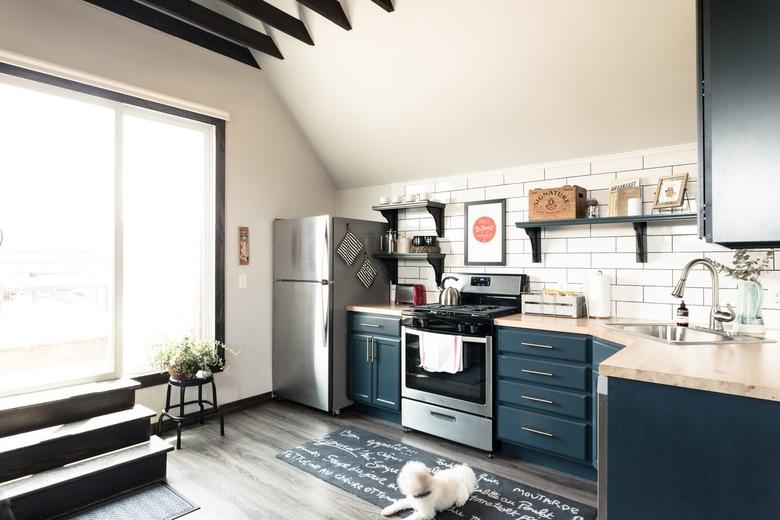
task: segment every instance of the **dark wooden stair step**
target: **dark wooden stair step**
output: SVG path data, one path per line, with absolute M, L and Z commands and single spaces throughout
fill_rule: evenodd
M 95 417 L 72 423 L 50 427 L 0 438 L 0 483 L 24 476 L 40 472 L 144 442 L 150 438 L 150 418 L 156 414 L 151 410 L 139 404 L 133 408 Z
M 135 390 L 141 385 L 135 380 L 123 378 L 118 380 L 93 383 L 8 397 L 0 398 L 0 437 L 78 421 L 92 417 L 132 408 L 135 403 Z
M 174 447 L 158 437 L 152 436 L 148 441 L 83 461 L 22 478 L 0 485 L 0 500 L 9 499 L 17 520 L 35 519 L 39 520 L 51 518 L 68 513 L 143 485 L 165 479 L 167 453 Z

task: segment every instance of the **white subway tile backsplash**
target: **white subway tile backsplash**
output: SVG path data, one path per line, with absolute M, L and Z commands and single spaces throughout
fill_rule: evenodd
M 644 153 L 644 167 L 646 168 L 684 164 L 696 163 L 698 161 L 697 148 L 695 145 L 689 145 L 667 149 Z
M 471 175 L 467 178 L 468 188 L 476 188 L 481 187 L 502 185 L 504 182 L 504 178 L 503 173 L 495 172 L 485 172 L 480 174 Z M 490 198 L 490 195 L 485 197 Z
M 654 270 L 624 269 L 617 269 L 617 283 L 623 285 L 658 286 L 667 286 L 671 287 L 673 283 L 672 270 Z
M 465 190 L 468 186 L 467 179 L 464 177 L 456 177 L 454 178 L 450 178 L 442 179 L 438 180 L 435 184 L 435 190 L 432 191 L 441 192 L 459 190 Z
M 524 184 L 505 184 L 507 185 L 495 186 L 485 188 L 485 200 L 516 197 L 525 197 L 527 194 L 524 189 Z
M 569 238 L 567 251 L 572 253 L 585 252 L 616 252 L 616 237 L 595 237 L 593 238 Z
M 591 161 L 591 173 L 594 174 L 643 169 L 643 157 L 640 155 L 630 155 L 622 157 L 617 156 L 613 157 L 607 157 Z
M 544 168 L 517 168 L 504 170 L 504 182 L 507 184 L 520 183 L 544 180 Z
M 453 203 L 468 202 L 483 200 L 485 200 L 485 188 L 476 188 L 474 189 L 465 189 L 451 192 L 451 200 Z
M 615 173 L 603 173 L 605 174 L 593 175 L 587 175 L 567 178 L 567 184 L 579 186 L 588 190 L 594 190 L 609 189 L 610 181 L 615 178 Z
M 612 285 L 612 300 L 616 301 L 633 302 L 643 302 L 643 287 L 629 285 L 625 286 L 617 285 Z
M 525 231 L 513 225 L 528 218 L 528 191 L 537 188 L 554 188 L 568 183 L 582 186 L 589 190 L 588 196 L 598 199 L 605 217 L 607 212 L 609 180 L 613 178 L 642 177 L 645 212 L 650 213 L 658 177 L 684 172 L 689 172 L 689 197 L 696 197 L 698 167 L 694 145 L 633 153 L 596 157 L 562 163 L 479 172 L 468 175 L 391 184 L 390 193 L 416 193 L 420 191 L 432 191 L 434 200 L 445 202 L 445 235 L 440 241 L 442 252 L 446 253 L 445 270 L 449 272 L 500 273 L 526 273 L 531 277 L 531 289 L 538 290 L 547 287 L 581 290 L 589 274 L 599 269 L 612 278 L 613 316 L 670 321 L 680 301 L 670 295 L 685 263 L 694 258 L 707 257 L 731 265 L 733 251 L 699 240 L 697 225 L 693 221 L 648 225 L 648 263 L 636 263 L 635 234 L 632 224 L 590 225 L 544 228 L 542 237 L 543 263 L 532 263 L 531 244 Z M 506 267 L 464 266 L 464 202 L 506 198 Z M 711 297 L 709 272 L 697 267 L 690 271 L 684 298 L 691 312 L 691 322 L 707 324 Z M 779 270 L 762 274 L 764 290 L 764 318 L 769 328 L 780 328 L 780 257 L 774 267 Z M 436 301 L 438 295 L 432 267 L 426 261 L 409 260 L 399 262 L 399 281 L 425 284 L 429 301 Z M 417 234 L 434 234 L 434 223 L 430 214 L 425 209 L 404 211 L 399 214 L 399 229 L 409 236 Z M 736 280 L 720 275 L 721 302 L 736 304 L 738 297 Z
M 580 163 L 563 164 L 545 168 L 545 179 L 558 179 L 575 176 L 586 175 L 590 174 L 590 163 L 584 162 Z

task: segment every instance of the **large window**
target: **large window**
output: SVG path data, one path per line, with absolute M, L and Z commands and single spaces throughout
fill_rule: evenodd
M 216 152 L 217 125 L 177 115 L 0 73 L 0 394 L 126 375 L 150 373 L 149 348 L 158 341 L 189 335 L 211 339 L 221 336 L 215 317 L 216 284 L 221 280 L 215 221 L 220 211 Z

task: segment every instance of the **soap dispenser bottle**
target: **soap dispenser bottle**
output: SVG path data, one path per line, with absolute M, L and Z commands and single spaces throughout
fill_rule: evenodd
M 684 302 L 682 301 L 676 312 L 676 322 L 677 326 L 688 327 L 689 323 L 689 311 Z

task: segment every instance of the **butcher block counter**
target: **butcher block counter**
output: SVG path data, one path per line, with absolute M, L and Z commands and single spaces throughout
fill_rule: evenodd
M 347 305 L 346 310 L 350 312 L 356 312 L 378 314 L 383 315 L 396 316 L 400 317 L 403 311 L 411 308 L 413 306 L 409 304 L 398 304 L 391 302 L 375 304 Z
M 667 344 L 605 327 L 610 320 L 582 318 L 578 319 L 516 314 L 494 320 L 497 326 L 511 327 L 588 335 L 623 345 L 624 348 L 604 361 L 599 366 L 599 373 L 605 376 L 660 384 L 774 401 L 780 401 L 780 343 L 714 344 L 692 345 Z M 620 318 L 620 322 L 642 322 L 642 320 L 629 320 Z M 774 339 L 773 330 L 767 334 Z

